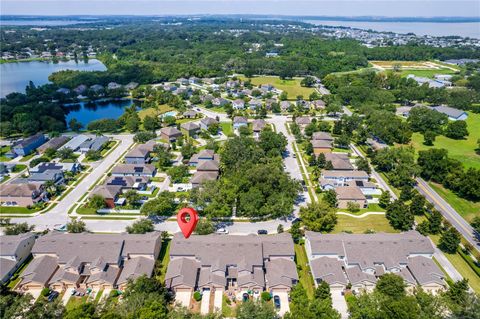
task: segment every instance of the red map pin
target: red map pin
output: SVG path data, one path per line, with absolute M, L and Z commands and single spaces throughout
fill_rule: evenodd
M 177 214 L 177 222 L 185 238 L 189 238 L 192 233 L 194 230 L 198 222 L 199 218 L 198 213 L 192 208 L 182 208 Z

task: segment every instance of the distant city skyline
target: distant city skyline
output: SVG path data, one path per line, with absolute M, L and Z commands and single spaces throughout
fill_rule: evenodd
M 254 14 L 277 15 L 343 16 L 374 16 L 397 17 L 480 17 L 480 1 L 465 0 L 461 1 L 443 0 L 375 0 L 364 1 L 358 0 L 303 0 L 297 1 L 285 0 L 176 0 L 49 0 L 1 0 L 1 15 L 181 15 L 204 14 Z

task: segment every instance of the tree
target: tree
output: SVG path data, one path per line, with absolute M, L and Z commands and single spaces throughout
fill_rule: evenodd
M 330 189 L 325 192 L 323 196 L 323 201 L 325 201 L 331 208 L 337 207 L 338 202 L 337 199 L 337 195 L 335 191 L 336 190 Z
M 134 142 L 139 143 L 145 143 L 157 137 L 156 133 L 152 132 L 137 132 L 134 137 Z
M 290 234 L 292 235 L 292 238 L 295 243 L 299 243 L 299 242 L 303 235 L 301 230 L 300 227 L 300 222 L 294 222 L 290 230 Z
M 93 161 L 97 161 L 101 159 L 102 157 L 102 155 L 100 151 L 96 150 L 88 150 L 85 155 L 88 160 Z
M 317 158 L 316 163 L 317 167 L 322 168 L 322 169 L 326 167 L 326 162 L 327 164 L 326 158 L 324 153 L 320 153 Z M 311 143 L 310 144 L 311 146 Z
M 220 129 L 219 123 L 212 123 L 208 128 L 208 132 L 212 135 L 217 135 Z
M 211 234 L 215 232 L 215 227 L 213 223 L 210 219 L 204 218 L 203 218 L 199 220 L 195 229 L 195 233 L 199 235 L 206 235 Z
M 185 160 L 186 159 L 190 159 L 196 151 L 196 149 L 192 142 L 189 141 L 183 145 L 181 149 L 181 153 Z
M 87 231 L 85 222 L 84 222 L 81 220 L 74 219 L 66 225 L 67 231 L 70 233 L 80 233 L 85 232 Z
M 78 122 L 75 118 L 72 118 L 69 122 L 69 126 L 71 130 L 77 132 L 81 130 L 84 127 L 82 123 Z
M 249 300 L 239 304 L 236 309 L 237 319 L 249 319 L 253 318 L 260 319 L 269 319 L 276 318 L 277 314 L 271 303 L 267 303 L 262 301 L 253 301 Z
M 456 253 L 457 250 L 461 241 L 461 237 L 459 233 L 454 227 L 451 227 L 444 232 L 443 232 L 440 238 L 439 244 L 438 247 L 443 251 L 452 254 Z
M 424 140 L 423 144 L 427 146 L 432 146 L 435 141 L 436 137 L 437 134 L 435 132 L 431 131 L 426 131 L 424 134 Z
M 167 172 L 170 178 L 173 183 L 181 183 L 184 179 L 186 177 L 189 175 L 188 167 L 185 165 L 177 165 L 179 166 L 174 166 L 168 169 Z
M 307 76 L 301 80 L 301 86 L 308 87 L 313 87 L 315 84 L 316 83 L 315 78 L 314 78 L 310 76 Z
M 360 211 L 360 206 L 359 204 L 355 202 L 349 202 L 351 201 L 347 202 L 347 210 L 350 212 L 355 213 L 359 211 Z
M 144 218 L 134 222 L 131 226 L 126 226 L 126 231 L 130 234 L 145 234 L 145 233 L 154 231 L 154 226 L 153 222 L 149 219 Z
M 173 193 L 167 192 L 161 192 L 158 197 L 152 200 L 148 201 L 142 206 L 140 211 L 142 215 L 155 216 L 170 216 L 173 214 L 176 207 L 174 200 L 174 196 Z
M 277 227 L 277 233 L 283 233 L 284 232 L 284 228 L 282 224 L 279 224 Z
M 476 232 L 480 234 L 480 216 L 476 216 L 472 219 L 471 224 L 472 228 L 473 227 Z
M 433 209 L 428 217 L 429 225 L 429 232 L 432 234 L 436 234 L 440 233 L 441 229 L 442 222 L 443 218 L 442 214 L 438 211 L 434 209 Z
M 356 164 L 358 170 L 362 170 L 366 172 L 368 173 L 366 174 L 371 174 L 371 169 L 368 160 L 364 158 L 361 157 L 357 158 L 355 165 Z
M 5 229 L 5 235 L 17 235 L 33 231 L 35 227 L 34 225 L 29 226 L 28 223 L 24 222 L 25 223 L 20 223 L 7 226 Z
M 70 159 L 74 157 L 74 153 L 73 150 L 67 147 L 65 148 L 59 149 L 57 152 L 57 156 L 62 159 L 64 160 L 66 159 Z
M 87 205 L 88 205 L 89 208 L 92 208 L 97 210 L 100 209 L 105 208 L 106 206 L 105 199 L 100 195 L 96 194 L 91 197 Z
M 382 275 L 377 282 L 375 289 L 382 294 L 394 299 L 400 299 L 406 295 L 406 289 L 405 291 L 406 286 L 403 278 L 395 274 L 391 273 L 387 273 Z
M 420 194 L 415 194 L 417 195 L 414 195 L 410 204 L 410 212 L 414 215 L 420 216 L 424 214 L 425 212 L 425 205 L 426 201 L 424 196 Z
M 379 199 L 379 206 L 383 208 L 387 208 L 389 205 L 391 200 L 391 196 L 389 191 L 382 191 L 382 192 Z
M 415 107 L 410 110 L 409 115 L 407 121 L 412 131 L 424 133 L 428 131 L 437 133 L 441 133 L 442 126 L 448 122 L 448 117 L 444 114 L 428 108 L 422 106 L 420 107 Z
M 325 300 L 331 305 L 332 303 L 332 299 L 329 285 L 326 281 L 322 281 L 318 286 L 315 291 L 315 297 L 316 299 Z
M 306 228 L 312 231 L 322 232 L 328 232 L 332 231 L 335 226 L 337 222 L 337 217 L 334 211 L 327 203 L 321 202 L 309 203 L 306 207 L 300 207 L 300 216 Z
M 411 213 L 408 207 L 404 203 L 399 200 L 396 200 L 389 205 L 386 210 L 386 217 L 389 221 L 390 225 L 395 229 L 405 231 L 412 229 L 414 222 L 414 217 Z
M 163 145 L 161 144 L 157 144 L 159 145 L 155 145 L 153 151 L 157 160 L 157 164 L 159 168 L 163 169 L 166 167 L 171 165 L 171 154 L 169 150 Z
M 128 204 L 133 205 L 134 205 L 140 201 L 142 197 L 136 190 L 132 189 L 130 190 L 129 190 L 125 193 L 125 197 L 127 201 Z
M 430 231 L 430 224 L 429 222 L 424 220 L 416 226 L 416 230 L 421 234 L 425 236 L 427 236 Z
M 125 126 L 128 131 L 133 132 L 137 132 L 140 126 L 141 122 L 141 121 L 137 113 L 134 113 L 134 116 L 133 114 L 128 117 L 125 122 Z
M 154 132 L 156 130 L 159 128 L 160 128 L 160 124 L 158 120 L 158 118 L 151 116 L 147 115 L 143 120 L 143 126 L 145 130 Z
M 453 307 L 454 309 L 462 306 L 462 305 L 467 298 L 469 289 L 468 281 L 467 279 L 464 279 L 457 281 L 452 284 L 445 294 L 446 297 L 448 301 Z
M 284 152 L 287 144 L 287 141 L 285 137 L 282 133 L 276 133 L 269 129 L 265 129 L 260 133 L 259 140 L 258 144 L 263 151 L 270 157 L 279 156 Z
M 467 135 L 468 137 L 469 133 L 467 129 L 467 124 L 466 122 L 462 120 L 457 120 L 459 121 L 453 121 L 449 122 L 445 130 L 444 134 L 448 137 L 454 139 L 464 139 Z

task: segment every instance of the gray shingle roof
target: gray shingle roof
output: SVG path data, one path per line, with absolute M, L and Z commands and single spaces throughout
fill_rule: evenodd
M 326 132 L 314 132 L 312 135 L 312 140 L 324 140 L 333 141 L 333 138 L 330 133 Z
M 122 271 L 117 281 L 117 284 L 121 284 L 126 283 L 129 279 L 134 280 L 139 277 L 145 274 L 145 275 L 150 276 L 152 273 L 155 266 L 155 259 L 151 258 L 141 257 L 136 257 L 127 260 L 124 262 L 124 266 Z
M 266 273 L 266 280 L 269 287 L 273 287 L 279 285 L 283 285 L 288 287 L 292 287 L 295 282 L 298 281 L 298 276 L 295 263 L 292 259 L 284 258 L 276 258 L 265 263 Z
M 341 186 L 335 188 L 335 191 L 337 195 L 337 199 L 340 200 L 366 200 L 366 198 L 359 187 L 355 186 Z
M 43 285 L 47 284 L 49 280 L 56 270 L 58 266 L 58 259 L 55 257 L 45 255 L 38 258 L 34 258 L 21 275 L 22 278 L 21 283 L 22 284 L 33 282 L 42 284 Z
M 332 284 L 338 283 L 346 285 L 347 284 L 347 280 L 344 273 L 342 268 L 344 264 L 336 258 L 324 257 L 319 258 L 315 258 L 310 262 L 312 274 L 315 279 L 320 279 L 326 282 L 331 285 Z
M 420 285 L 431 283 L 435 283 L 444 284 L 443 280 L 444 276 L 443 272 L 439 268 L 432 259 L 421 256 L 417 256 L 409 258 L 407 267 L 410 271 L 415 279 L 417 280 Z

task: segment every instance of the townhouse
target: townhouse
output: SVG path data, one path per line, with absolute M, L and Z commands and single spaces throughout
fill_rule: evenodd
M 5 284 L 23 263 L 27 260 L 30 255 L 31 250 L 35 242 L 35 235 L 32 233 L 23 233 L 25 234 L 13 235 L 8 235 L 0 236 L 0 283 Z
M 33 260 L 21 275 L 21 279 L 17 287 L 20 291 L 27 292 L 32 289 L 40 289 L 48 287 L 57 291 L 63 291 L 69 288 L 111 289 L 116 288 L 122 290 L 126 287 L 128 280 L 137 278 L 142 275 L 151 276 L 161 248 L 161 237 L 159 231 L 140 235 L 128 234 L 91 234 L 87 233 L 75 234 L 68 234 L 56 232 L 51 232 L 37 239 L 32 249 Z
M 38 147 L 37 150 L 40 154 L 44 153 L 47 149 L 50 149 L 57 150 L 63 145 L 69 141 L 69 138 L 66 136 L 58 136 L 60 137 L 55 137 L 51 139 L 44 144 Z
M 125 163 L 128 164 L 144 164 L 149 163 L 151 159 L 150 156 L 156 144 L 154 141 L 149 141 L 149 142 L 142 144 L 137 145 L 128 152 L 125 156 Z
M 287 292 L 299 281 L 294 260 L 295 253 L 292 239 L 289 233 L 285 233 L 269 236 L 259 236 L 255 235 L 241 236 L 221 235 L 191 236 L 188 240 L 177 233 L 173 238 L 170 250 L 170 261 L 165 278 L 166 287 L 176 292 L 192 292 L 196 290 L 208 291 L 214 289 L 229 291 L 239 294 L 250 291 L 258 297 L 261 292 L 266 290 L 272 293 Z
M 446 287 L 443 273 L 433 261 L 434 248 L 429 239 L 414 231 L 397 234 L 324 234 L 307 231 L 305 235 L 305 248 L 316 286 L 323 281 L 327 282 L 333 290 L 344 290 L 350 284 L 353 291 L 357 292 L 373 290 L 379 277 L 386 273 L 395 273 L 403 278 L 409 291 L 418 285 L 428 292 L 437 293 Z

